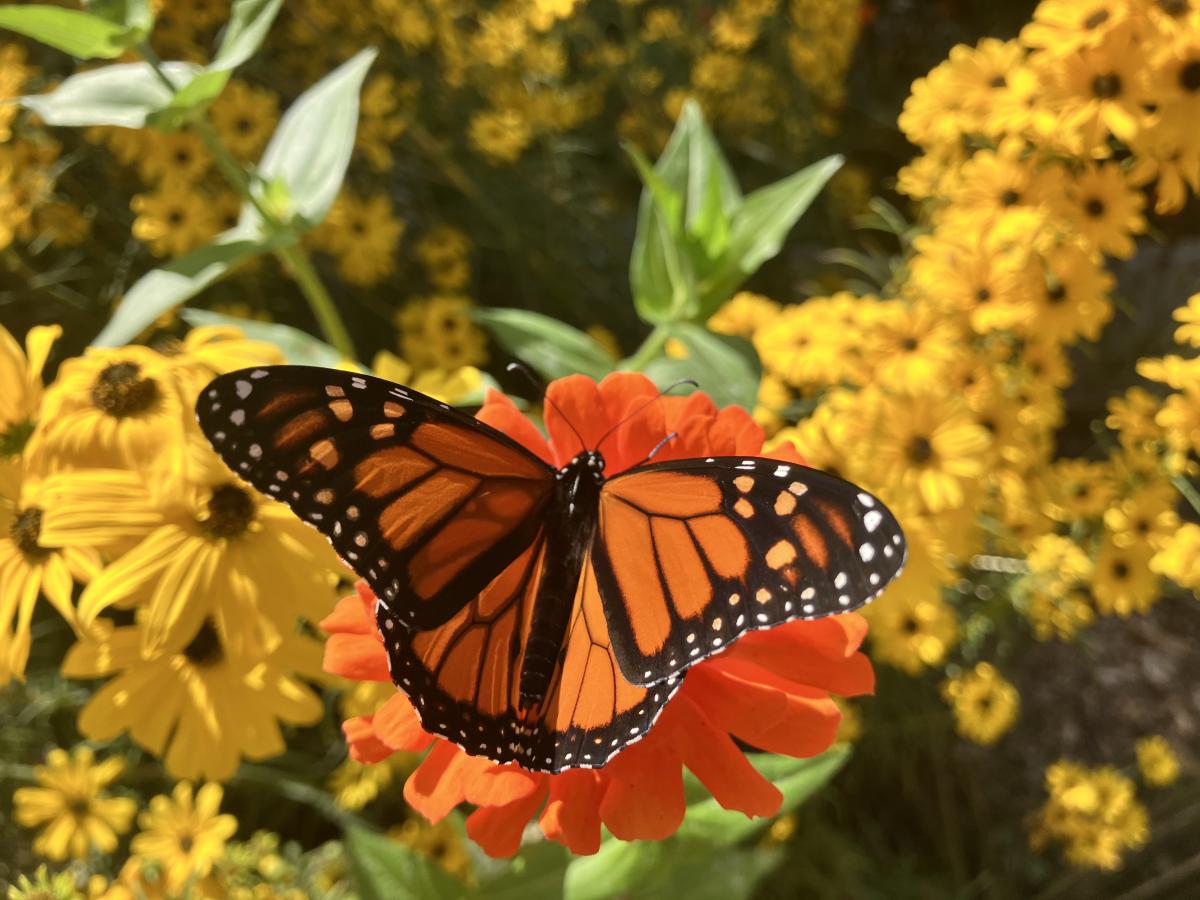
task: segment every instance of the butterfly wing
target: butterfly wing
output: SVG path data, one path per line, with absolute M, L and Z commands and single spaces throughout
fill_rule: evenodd
M 402 621 L 416 628 L 433 628 L 443 623 L 532 546 L 553 486 L 553 470 L 520 445 L 481 422 L 423 394 L 378 378 L 337 370 L 295 365 L 245 369 L 216 378 L 196 403 L 200 425 L 219 454 L 236 473 L 264 493 L 289 504 L 300 517 L 324 533 L 338 552 Z
M 907 552 L 900 526 L 882 502 L 854 485 L 814 469 L 763 458 L 724 457 L 673 461 L 636 468 L 607 481 L 601 493 L 599 523 L 591 552 L 615 653 L 625 677 L 635 684 L 652 685 L 721 650 L 745 631 L 766 628 L 797 618 L 816 618 L 853 610 L 874 598 L 901 570 Z
M 645 735 L 682 681 L 682 675 L 648 688 L 630 684 L 620 673 L 609 639 L 607 625 L 593 571 L 586 561 L 572 607 L 564 645 L 543 702 L 530 709 L 520 708 L 519 677 L 545 552 L 545 541 L 541 536 L 494 581 L 442 626 L 428 631 L 412 632 L 380 600 L 376 618 L 387 649 L 393 681 L 411 697 L 426 731 L 444 736 L 469 752 L 504 763 L 513 762 L 533 771 L 558 772 L 569 768 L 601 766 L 623 747 Z

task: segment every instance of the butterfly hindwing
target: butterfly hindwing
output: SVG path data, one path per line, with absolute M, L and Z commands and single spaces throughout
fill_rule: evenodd
M 618 750 L 644 736 L 682 681 L 682 675 L 650 688 L 630 684 L 621 674 L 609 643 L 607 625 L 591 566 L 586 562 L 572 607 L 563 648 L 543 700 L 531 709 L 521 709 L 519 690 L 520 669 L 530 634 L 532 611 L 544 560 L 545 541 L 540 537 L 489 586 L 440 627 L 415 633 L 402 625 L 382 599 L 377 605 L 377 620 L 388 654 L 393 681 L 411 697 L 425 730 L 455 742 L 469 752 L 503 763 L 512 761 L 530 770 L 556 772 L 569 768 L 603 766 Z
M 324 533 L 344 560 L 364 579 L 400 620 L 416 628 L 432 628 L 444 622 L 481 591 L 533 543 L 553 484 L 553 470 L 514 441 L 483 423 L 423 394 L 373 377 L 339 370 L 294 366 L 277 366 L 242 370 L 219 377 L 201 394 L 196 406 L 201 427 L 231 470 L 267 495 L 286 502 L 304 520 Z
M 761 458 L 724 457 L 673 461 L 636 468 L 607 481 L 601 493 L 599 522 L 592 554 L 616 657 L 627 680 L 650 686 L 721 650 L 745 631 L 770 627 L 797 618 L 814 618 L 851 611 L 872 600 L 901 569 L 907 552 L 899 525 L 881 501 L 842 479 L 799 465 Z

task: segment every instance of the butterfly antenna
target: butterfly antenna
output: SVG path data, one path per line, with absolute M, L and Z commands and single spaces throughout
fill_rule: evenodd
M 511 373 L 518 372 L 523 375 L 543 402 L 555 410 L 578 439 L 581 446 L 586 449 L 586 444 L 579 432 L 557 404 L 548 395 L 547 385 L 528 367 L 521 362 L 511 362 L 506 367 L 506 371 Z
M 679 436 L 678 432 L 674 431 L 663 438 L 648 454 L 641 464 L 651 461 L 663 447 L 667 445 L 671 441 Z
M 620 427 L 627 422 L 634 418 L 655 403 L 660 401 L 664 396 L 682 385 L 688 385 L 694 388 L 698 388 L 698 383 L 691 379 L 682 379 L 660 390 L 656 396 L 648 400 L 624 418 L 613 425 L 597 442 L 595 449 L 599 450 L 601 444 Z

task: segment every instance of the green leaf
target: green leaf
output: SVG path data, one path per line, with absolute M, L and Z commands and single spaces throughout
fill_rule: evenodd
M 523 847 L 518 855 L 496 876 L 486 879 L 481 872 L 478 894 L 490 900 L 560 900 L 563 895 L 564 878 L 567 866 L 572 860 L 571 854 L 561 845 L 549 840 L 538 840 Z
M 527 310 L 475 308 L 472 316 L 487 328 L 501 346 L 514 356 L 534 367 L 544 378 L 552 379 L 575 373 L 581 373 L 598 380 L 615 368 L 615 362 L 599 343 L 589 335 L 553 318 Z
M 604 841 L 596 854 L 577 858 L 569 864 L 566 870 L 563 892 L 564 900 L 606 900 L 642 885 L 661 864 L 668 850 L 668 842 L 641 841 L 627 842 L 609 838 Z
M 109 59 L 119 57 L 130 46 L 145 36 L 145 31 L 87 12 L 48 5 L 28 4 L 0 6 L 0 28 L 8 29 L 81 59 Z
M 778 253 L 788 233 L 831 177 L 842 165 L 843 157 L 831 156 L 792 175 L 749 195 L 732 215 L 727 247 L 711 270 L 705 272 L 698 287 L 700 298 L 699 316 L 706 319 L 751 275 L 766 261 Z
M 850 758 L 850 748 L 845 746 L 836 746 L 820 755 L 806 760 L 766 754 L 758 754 L 750 758 L 760 773 L 777 787 L 783 795 L 780 813 L 796 808 L 831 780 Z M 722 809 L 715 799 L 709 798 L 689 806 L 686 817 L 676 834 L 680 839 L 694 840 L 709 846 L 730 846 L 763 829 L 769 824 L 770 819 L 749 819 L 743 813 Z
M 147 122 L 160 129 L 169 131 L 182 127 L 186 122 L 208 106 L 222 91 L 230 79 L 231 71 L 227 70 L 203 71 L 199 73 L 175 93 L 165 108 L 147 117 Z
M 654 360 L 644 368 L 645 374 L 662 388 L 686 378 L 698 381 L 700 390 L 709 394 L 718 406 L 737 405 L 751 411 L 756 404 L 761 371 L 761 365 L 752 345 L 742 338 L 712 333 L 700 325 L 681 322 L 671 326 L 671 336 L 679 340 L 688 351 L 688 357 L 680 359 L 661 357 Z
M 349 828 L 345 835 L 344 846 L 358 894 L 364 900 L 449 900 L 468 896 L 469 892 L 466 886 L 441 870 L 436 864 L 416 852 L 381 835 L 361 828 Z
M 687 130 L 686 206 L 685 229 L 687 234 L 698 241 L 707 251 L 707 255 L 714 257 L 728 232 L 729 218 L 742 203 L 741 193 L 734 176 L 712 133 L 706 123 L 699 105 L 691 100 L 684 103 L 682 118 Z
M 281 350 L 288 363 L 331 368 L 341 366 L 346 362 L 345 358 L 337 349 L 302 330 L 288 325 L 240 318 L 200 309 L 184 309 L 179 313 L 186 323 L 194 327 L 213 325 L 231 325 L 240 329 L 247 338 L 272 344 Z
M 163 83 L 147 63 L 131 63 L 108 66 L 70 77 L 50 93 L 24 96 L 19 99 L 22 105 L 34 111 L 49 125 L 68 126 L 109 125 L 130 128 L 142 128 L 152 116 L 169 106 L 175 93 Z M 175 84 L 183 84 L 191 80 L 199 70 L 189 63 L 170 62 L 163 65 L 164 72 Z
M 260 162 L 259 175 L 264 182 L 279 178 L 288 188 L 294 214 L 306 228 L 314 226 L 324 219 L 340 188 L 352 153 L 358 119 L 360 89 L 365 76 L 378 51 L 367 48 L 336 69 L 299 97 L 285 113 Z M 261 218 L 251 204 L 245 204 L 242 211 L 242 224 L 258 226 Z
M 120 346 L 133 339 L 163 314 L 194 296 L 238 265 L 268 250 L 267 244 L 255 239 L 249 239 L 235 229 L 218 236 L 213 243 L 197 249 L 161 268 L 148 272 L 131 286 L 118 306 L 112 318 L 92 343 L 96 346 Z
M 650 200 L 651 211 L 643 218 L 641 214 L 630 261 L 630 282 L 637 311 L 643 320 L 652 324 L 659 324 L 691 317 L 695 301 L 695 275 L 691 262 L 685 254 L 680 242 L 672 233 L 670 224 Z
M 261 46 L 282 5 L 283 0 L 234 0 L 230 20 L 226 27 L 217 53 L 209 70 L 232 70 L 247 61 Z
M 85 0 L 84 5 L 88 12 L 112 22 L 126 26 L 140 32 L 139 40 L 149 34 L 154 22 L 155 16 L 148 0 Z

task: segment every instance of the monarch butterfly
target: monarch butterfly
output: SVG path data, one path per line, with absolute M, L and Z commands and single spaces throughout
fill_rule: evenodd
M 426 730 L 459 744 L 466 752 L 544 772 L 603 765 L 622 748 L 646 735 L 692 665 L 722 650 L 748 630 L 854 610 L 874 597 L 899 573 L 907 552 L 899 525 L 880 500 L 841 479 L 800 465 L 757 457 L 714 457 L 645 463 L 608 478 L 599 443 L 556 469 L 495 428 L 414 390 L 366 375 L 312 367 L 281 366 L 241 370 L 216 378 L 196 403 L 200 425 L 218 453 L 237 474 L 326 534 L 339 555 L 370 585 L 377 598 L 376 615 L 394 683 L 410 697 Z

